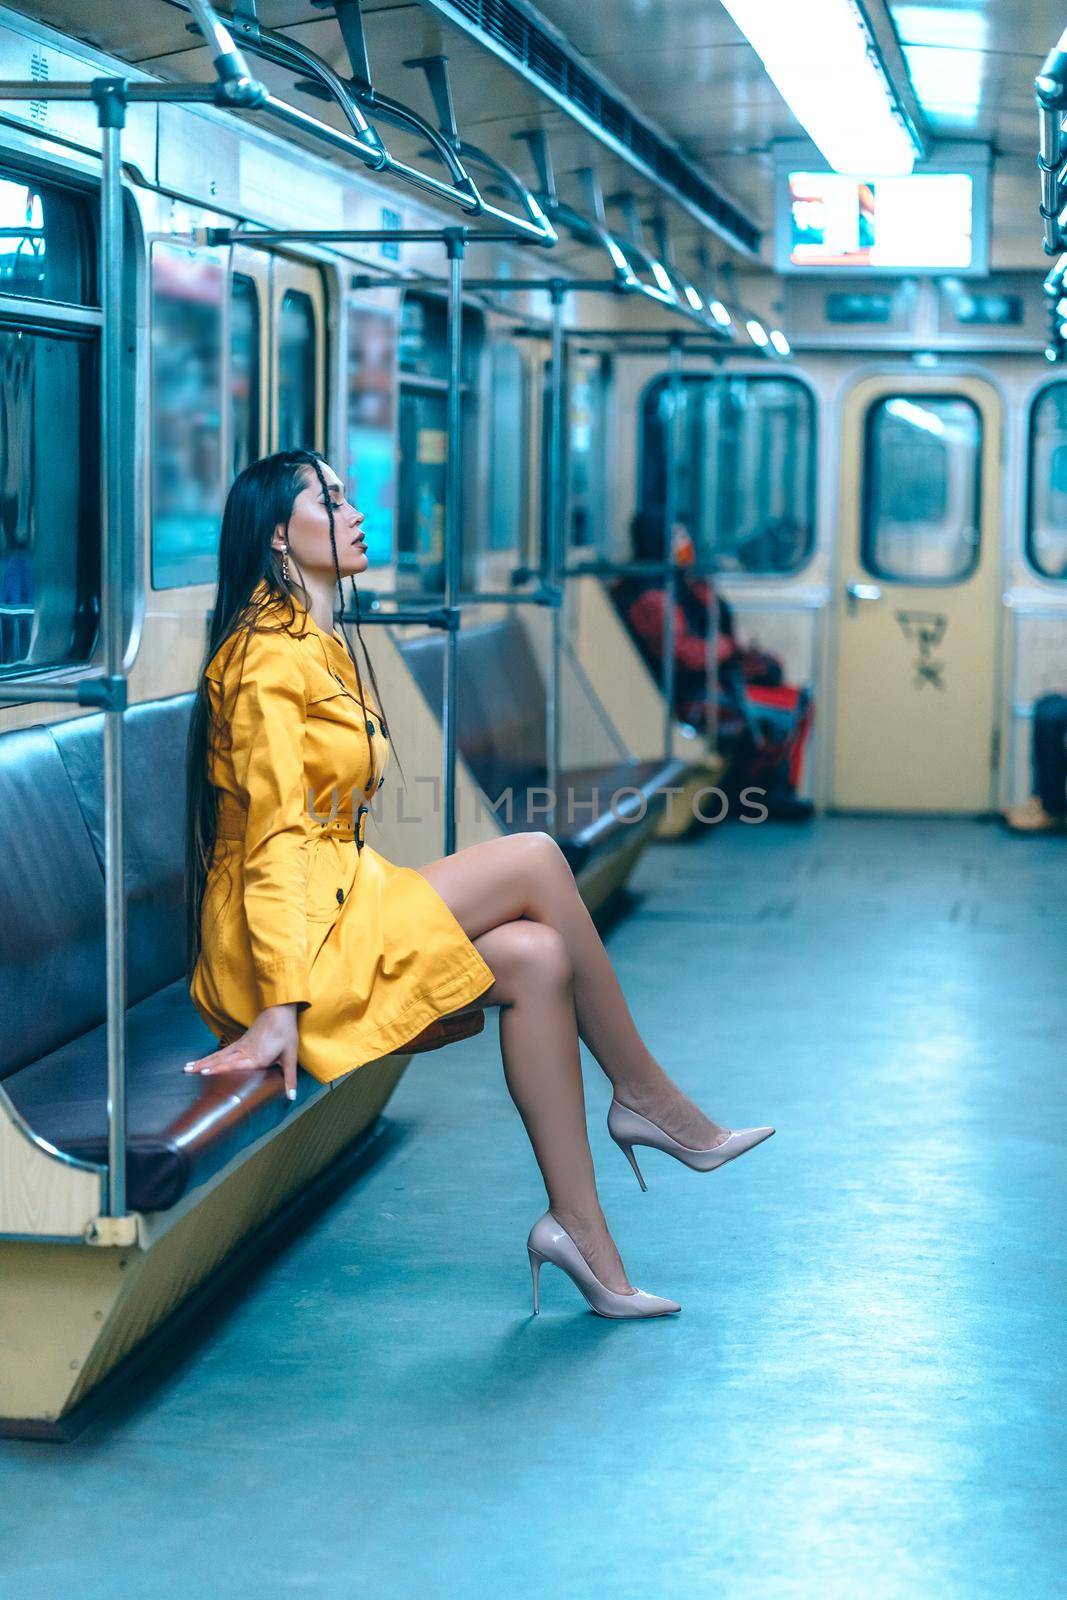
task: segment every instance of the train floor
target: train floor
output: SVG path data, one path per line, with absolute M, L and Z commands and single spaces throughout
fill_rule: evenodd
M 0 1593 L 15 1600 L 306 1596 L 310 1600 L 595 1600 L 815 1597 L 1049 1597 L 1063 1594 L 1067 1448 L 1063 1401 L 1067 1164 L 1063 1109 L 1067 859 L 1061 840 L 1010 838 L 992 823 L 828 818 L 803 828 L 738 826 L 646 853 L 634 881 L 635 901 L 607 938 L 636 1016 L 659 1058 L 710 1114 L 732 1125 L 774 1123 L 777 1137 L 722 1171 L 699 1175 L 652 1151 L 642 1156 L 646 1194 L 605 1132 L 609 1085 L 587 1057 L 587 1109 L 604 1208 L 634 1283 L 682 1302 L 678 1317 L 620 1323 L 596 1317 L 561 1272 L 542 1269 L 542 1315 L 533 1317 L 525 1236 L 545 1193 L 497 1062 L 495 1021 L 477 1041 L 414 1060 L 387 1111 L 401 1132 L 385 1156 L 245 1284 L 182 1351 L 71 1444 L 0 1443 Z

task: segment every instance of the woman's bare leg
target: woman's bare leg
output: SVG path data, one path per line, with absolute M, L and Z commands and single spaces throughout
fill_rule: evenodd
M 619 1101 L 651 1117 L 681 1142 L 708 1148 L 724 1140 L 727 1131 L 704 1115 L 683 1093 L 657 1062 L 640 1036 L 603 943 L 577 889 L 571 869 L 554 841 L 547 834 L 535 832 L 505 836 L 469 847 L 419 869 L 445 901 L 472 941 L 489 929 L 522 917 L 556 930 L 567 946 L 574 974 L 574 1001 L 579 1034 L 612 1084 Z
M 525 1125 L 544 1180 L 551 1214 L 566 1228 L 599 1279 L 615 1292 L 628 1293 L 630 1285 L 600 1206 L 586 1128 L 586 1112 L 573 995 L 573 971 L 565 942 L 550 926 L 515 919 L 480 935 L 472 941 L 494 972 L 494 985 L 476 1002 L 479 1008 L 491 1003 L 500 1006 L 500 1043 L 507 1086 Z

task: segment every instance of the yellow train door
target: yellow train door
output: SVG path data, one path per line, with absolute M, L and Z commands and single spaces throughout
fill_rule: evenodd
M 1001 417 L 998 396 L 990 385 L 971 376 L 882 375 L 860 381 L 847 397 L 842 420 L 838 582 L 835 600 L 836 642 L 833 804 L 842 809 L 912 812 L 980 813 L 991 808 L 993 787 L 1000 510 Z

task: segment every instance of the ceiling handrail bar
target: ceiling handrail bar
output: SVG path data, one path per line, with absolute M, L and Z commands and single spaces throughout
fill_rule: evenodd
M 234 25 L 249 52 L 284 67 L 310 75 L 301 87 L 322 99 L 337 104 L 354 129 L 357 142 L 363 147 L 358 153 L 361 160 L 373 170 L 392 175 L 471 215 L 482 215 L 487 210 L 476 185 L 457 155 L 425 120 L 405 105 L 375 91 L 353 61 L 353 77 L 348 81 L 313 50 L 260 25 L 256 0 L 233 0 Z M 363 115 L 362 106 L 379 117 L 427 139 L 450 176 L 448 183 L 393 156 L 376 130 Z M 354 45 L 341 17 L 349 12 L 343 0 L 337 5 L 337 19 L 351 61 Z M 293 107 L 287 109 L 302 120 L 305 131 L 329 127 Z M 362 20 L 359 14 L 359 32 L 362 36 Z M 366 63 L 365 45 L 361 57 Z
M 373 115 L 424 137 L 451 175 L 459 204 L 471 214 L 491 218 L 522 239 L 549 247 L 557 243 L 557 236 L 531 193 L 516 179 L 512 178 L 527 215 L 518 217 L 486 201 L 465 163 L 467 155 L 455 124 L 445 56 L 432 57 L 406 62 L 406 66 L 424 68 L 442 125 L 438 128 L 411 107 L 393 97 L 383 93 L 374 86 L 360 0 L 335 0 L 333 7 L 349 59 L 351 74 L 346 90 Z M 417 170 L 390 157 L 392 168 L 414 182 L 424 177 Z M 470 147 L 476 157 L 483 155 L 474 147 Z
M 650 297 L 674 309 L 682 307 L 678 293 L 672 282 L 665 262 L 652 256 L 645 246 L 636 198 L 632 191 L 623 191 L 611 197 L 609 203 L 617 207 L 626 223 L 627 233 L 620 241 L 627 254 L 636 260 L 635 275 L 640 276 L 640 268 L 650 275 L 652 283 L 641 280 L 643 289 Z M 693 309 L 686 305 L 685 310 L 690 313 Z
M 552 247 L 558 240 L 558 234 L 533 192 L 508 165 L 479 146 L 463 138 L 459 132 L 450 85 L 447 54 L 438 53 L 405 61 L 404 66 L 424 73 L 438 119 L 440 136 L 463 163 L 479 167 L 490 174 L 519 204 L 526 215 L 518 217 L 493 205 L 482 196 L 487 215 L 521 229 L 536 243 Z

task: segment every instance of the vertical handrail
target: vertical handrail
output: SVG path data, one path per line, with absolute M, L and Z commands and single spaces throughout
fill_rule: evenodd
M 449 268 L 448 281 L 447 326 L 448 362 L 447 423 L 448 432 L 444 535 L 445 612 L 449 619 L 446 641 L 442 706 L 442 727 L 444 747 L 444 855 L 453 854 L 456 847 L 455 791 L 457 742 L 456 699 L 458 688 L 458 602 L 462 573 L 462 524 L 461 505 L 462 483 L 462 278 L 466 235 L 460 230 L 449 229 L 445 235 Z
M 106 705 L 104 727 L 105 893 L 107 1028 L 108 1169 L 107 1216 L 122 1217 L 126 1208 L 126 1013 L 127 990 L 124 861 L 124 783 L 123 762 L 126 685 L 123 675 L 125 611 L 123 543 L 125 496 L 123 481 L 123 317 L 124 231 L 121 144 L 126 108 L 126 86 L 123 80 L 96 80 L 94 87 L 102 147 L 99 241 L 102 315 L 101 422 L 103 469 L 101 476 L 101 617 L 103 654 L 107 678 L 122 691 Z
M 668 393 L 670 397 L 670 413 L 665 441 L 664 543 L 663 554 L 666 581 L 661 654 L 661 674 L 664 698 L 664 761 L 670 761 L 673 752 L 674 709 L 676 674 L 676 616 L 677 573 L 672 546 L 673 530 L 678 514 L 677 472 L 682 458 L 681 428 L 683 424 L 682 343 L 673 333 L 669 343 L 668 366 Z
M 563 283 L 555 280 L 550 284 L 551 326 L 548 503 L 547 510 L 547 569 L 544 581 L 553 592 L 560 594 L 560 602 L 551 608 L 550 649 L 546 686 L 545 726 L 546 732 L 546 776 L 549 795 L 549 829 L 557 833 L 561 751 L 561 681 L 563 618 L 561 571 L 564 565 L 565 525 L 564 458 L 565 454 L 564 389 L 565 384 L 563 314 L 566 290 Z

